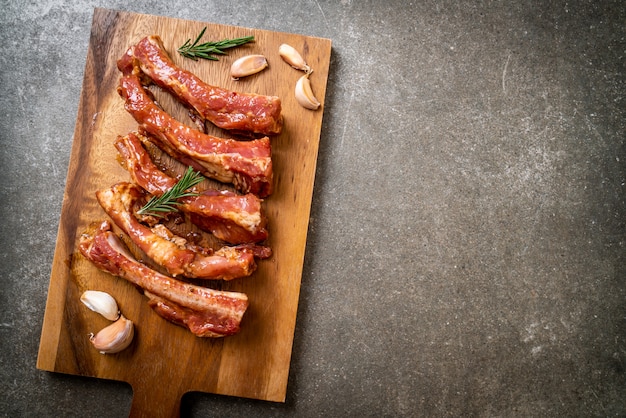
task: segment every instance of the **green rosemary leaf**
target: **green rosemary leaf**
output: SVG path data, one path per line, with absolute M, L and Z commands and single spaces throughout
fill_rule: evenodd
M 254 40 L 254 36 L 249 36 L 232 39 L 224 39 L 219 41 L 199 43 L 207 28 L 205 26 L 193 43 L 188 39 L 182 46 L 178 48 L 178 52 L 185 57 L 195 60 L 204 59 L 217 61 L 219 59 L 214 55 L 226 55 L 225 49 L 233 48 L 244 44 Z
M 186 191 L 204 180 L 200 173 L 194 171 L 191 166 L 188 169 L 180 180 L 170 189 L 161 196 L 153 196 L 137 213 L 141 215 L 150 215 L 158 217 L 163 217 L 162 213 L 166 213 L 178 211 L 178 207 L 181 203 L 177 200 L 184 197 L 198 196 L 198 193 Z

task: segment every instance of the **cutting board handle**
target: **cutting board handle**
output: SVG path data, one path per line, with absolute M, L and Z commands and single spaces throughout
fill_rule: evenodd
M 164 396 L 164 391 L 160 390 L 152 391 L 149 389 L 150 383 L 143 387 L 133 386 L 133 395 L 129 417 L 132 418 L 180 418 L 181 401 L 183 394 L 173 391 L 166 391 Z M 167 382 L 160 382 L 156 384 L 167 385 Z

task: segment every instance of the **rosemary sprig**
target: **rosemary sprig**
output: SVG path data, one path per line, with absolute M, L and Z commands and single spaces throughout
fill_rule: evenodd
M 187 192 L 187 190 L 193 187 L 202 181 L 203 179 L 200 173 L 194 171 L 191 166 L 188 169 L 180 180 L 170 189 L 162 195 L 158 197 L 154 195 L 141 209 L 137 210 L 137 214 L 144 215 L 152 215 L 160 218 L 164 216 L 160 213 L 165 213 L 178 211 L 178 207 L 181 203 L 176 200 L 184 197 L 197 196 L 200 194 L 193 192 Z
M 254 36 L 249 36 L 232 39 L 225 39 L 215 42 L 206 42 L 198 45 L 198 43 L 208 27 L 204 27 L 195 41 L 192 44 L 189 38 L 182 46 L 178 48 L 178 52 L 185 57 L 195 60 L 199 58 L 216 61 L 220 59 L 214 55 L 226 55 L 225 49 L 236 47 L 254 40 Z

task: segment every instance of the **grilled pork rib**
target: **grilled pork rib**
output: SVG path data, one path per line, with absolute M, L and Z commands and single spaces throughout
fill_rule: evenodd
M 241 195 L 228 191 L 206 190 L 198 196 L 188 197 L 180 199 L 180 210 L 188 214 L 192 222 L 204 230 L 212 233 L 218 238 L 231 244 L 261 242 L 269 236 L 266 227 L 267 221 L 262 211 L 260 199 L 251 193 Z M 160 171 L 154 163 L 141 142 L 149 141 L 144 135 L 132 132 L 125 136 L 119 136 L 115 142 L 115 146 L 123 160 L 123 164 L 130 173 L 132 180 L 152 195 L 160 196 L 176 184 L 177 180 Z
M 269 254 L 269 249 L 264 253 L 264 247 L 257 248 L 253 245 L 244 245 L 233 247 L 224 247 L 215 252 L 195 246 L 188 245 L 185 239 L 176 236 L 161 224 L 151 228 L 144 225 L 134 216 L 133 207 L 145 197 L 143 190 L 131 183 L 121 182 L 108 189 L 96 191 L 96 195 L 99 203 L 111 218 L 147 256 L 174 276 L 182 275 L 190 278 L 231 280 L 231 279 L 249 276 L 256 268 L 255 256 Z
M 148 303 L 158 314 L 167 320 L 187 328 L 194 334 L 200 337 L 221 337 L 236 334 L 240 329 L 240 324 L 248 305 L 248 299 L 245 294 L 234 292 L 219 291 L 183 282 L 159 273 L 134 259 L 115 235 L 111 232 L 109 223 L 105 221 L 98 226 L 90 228 L 80 238 L 79 249 L 82 254 L 100 269 L 125 279 L 143 289 L 145 294 L 149 299 Z
M 281 101 L 277 96 L 267 96 L 248 93 L 240 93 L 209 85 L 192 73 L 176 66 L 167 53 L 159 36 L 153 35 L 142 39 L 137 44 L 130 47 L 127 51 L 118 61 L 118 69 L 124 74 L 131 74 L 137 66 L 154 83 L 169 91 L 183 103 L 194 110 L 200 118 L 205 119 L 221 128 L 237 132 L 267 135 L 275 135 L 280 133 L 282 128 Z
M 121 77 L 118 93 L 125 99 L 125 108 L 136 120 L 141 130 L 146 131 L 161 149 L 184 164 L 189 165 L 209 177 L 225 183 L 231 183 L 242 193 L 253 193 L 260 197 L 265 197 L 272 193 L 272 166 L 270 142 L 268 137 L 247 141 L 220 138 L 208 135 L 180 123 L 157 105 L 136 74 L 132 74 Z

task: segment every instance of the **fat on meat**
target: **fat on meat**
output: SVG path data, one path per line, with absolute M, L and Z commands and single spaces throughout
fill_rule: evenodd
M 208 189 L 195 196 L 184 197 L 179 200 L 179 209 L 188 215 L 191 221 L 203 230 L 210 232 L 218 238 L 230 244 L 255 243 L 263 241 L 268 238 L 267 219 L 262 209 L 262 200 L 251 193 L 242 195 L 229 191 Z M 133 181 L 149 193 L 156 196 L 160 196 L 172 188 L 177 183 L 177 179 L 169 176 L 155 165 L 143 144 L 150 141 L 147 137 L 136 132 L 132 132 L 124 136 L 118 136 L 115 145 L 122 160 L 122 164 L 129 172 Z
M 216 290 L 184 282 L 160 273 L 137 261 L 112 231 L 109 221 L 104 221 L 88 228 L 81 236 L 79 242 L 79 251 L 98 268 L 126 280 L 143 289 L 149 305 L 158 315 L 171 322 L 189 329 L 196 336 L 213 338 L 234 335 L 240 331 L 241 322 L 249 304 L 247 294 Z
M 263 257 L 270 253 L 268 248 L 247 244 L 232 247 L 226 246 L 214 252 L 197 246 L 191 246 L 181 237 L 176 236 L 161 224 L 151 228 L 141 223 L 134 215 L 134 209 L 138 202 L 146 201 L 144 191 L 134 184 L 125 182 L 120 182 L 107 189 L 98 190 L 96 194 L 97 200 L 108 215 L 122 231 L 126 233 L 135 244 L 152 260 L 173 276 L 181 275 L 189 278 L 230 280 L 251 275 L 256 269 L 255 255 Z
M 222 138 L 209 135 L 192 128 L 176 120 L 156 104 L 150 92 L 146 90 L 137 74 L 129 74 L 121 77 L 118 92 L 125 101 L 124 107 L 131 114 L 138 124 L 141 132 L 148 133 L 157 146 L 174 158 L 209 177 L 224 183 L 231 183 L 241 193 L 252 193 L 262 198 L 271 195 L 273 187 L 273 173 L 270 141 L 267 136 L 249 141 L 240 141 L 230 138 Z
M 176 65 L 167 52 L 160 37 L 155 34 L 142 39 L 136 44 L 129 47 L 126 52 L 118 61 L 118 69 L 124 74 L 136 73 L 138 68 L 143 74 L 142 80 L 153 82 L 171 93 L 184 104 L 195 111 L 199 118 L 210 121 L 218 127 L 238 133 L 244 133 L 267 135 L 277 135 L 282 131 L 283 119 L 281 112 L 281 101 L 279 97 L 247 93 L 237 92 L 208 84 L 191 72 Z

